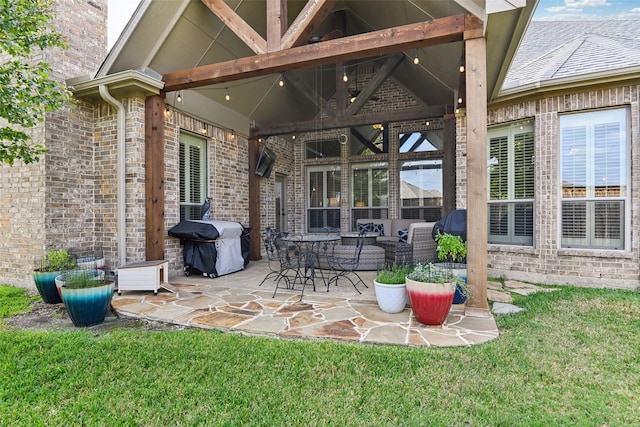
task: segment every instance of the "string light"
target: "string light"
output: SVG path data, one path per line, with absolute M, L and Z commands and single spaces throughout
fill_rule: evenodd
M 463 99 L 464 98 L 460 97 L 458 99 L 458 104 L 462 104 L 463 103 Z
M 281 75 L 278 83 L 280 87 L 283 87 L 284 85 L 284 81 L 282 76 Z
M 348 82 L 348 77 L 346 71 L 346 69 L 344 69 L 343 72 L 343 82 Z
M 230 99 L 230 97 L 229 92 L 227 87 L 226 89 L 226 93 L 225 98 L 228 102 Z
M 182 98 L 181 91 L 179 91 L 177 95 L 177 102 L 180 103 L 182 102 Z
M 463 73 L 465 70 L 465 68 L 463 64 L 461 65 L 460 65 L 459 69 L 460 73 Z
M 419 58 L 417 54 L 417 51 L 413 60 L 413 63 L 416 65 L 420 64 L 419 63 Z

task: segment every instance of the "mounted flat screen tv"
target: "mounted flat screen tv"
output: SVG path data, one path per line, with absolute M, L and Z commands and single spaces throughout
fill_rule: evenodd
M 262 145 L 256 167 L 255 174 L 261 176 L 265 178 L 269 178 L 275 162 L 276 158 L 275 153 L 265 146 L 267 145 Z

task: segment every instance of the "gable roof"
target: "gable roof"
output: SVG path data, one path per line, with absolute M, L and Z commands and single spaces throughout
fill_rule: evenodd
M 248 43 L 242 39 L 201 1 L 191 0 L 162 1 L 158 0 L 143 0 L 96 75 L 96 78 L 132 70 L 151 70 L 161 75 L 206 65 L 238 60 L 255 55 Z M 328 36 L 341 28 L 344 37 L 415 23 L 436 21 L 440 18 L 464 14 L 473 14 L 483 19 L 487 43 L 487 94 L 490 99 L 497 93 L 519 41 L 532 15 L 538 0 L 418 0 L 404 1 L 326 0 L 333 6 L 330 14 L 315 29 L 314 36 Z M 337 64 L 319 67 L 291 69 L 282 74 L 289 83 L 279 88 L 280 75 L 275 74 L 184 90 L 182 108 L 199 117 L 215 118 L 214 123 L 246 133 L 250 123 L 259 124 L 312 120 L 322 112 L 321 105 L 336 95 Z M 464 56 L 463 50 L 464 42 L 458 41 L 403 52 L 403 59 L 393 69 L 388 77 L 424 106 L 454 106 L 460 85 L 459 66 Z M 267 39 L 266 18 L 267 0 L 223 0 L 225 4 L 262 39 Z M 388 58 L 379 56 L 341 64 L 350 76 L 351 87 L 358 64 L 375 62 L 378 67 L 383 67 Z M 307 4 L 307 0 L 288 0 L 286 4 L 289 27 Z M 174 91 L 167 96 L 167 102 L 172 103 L 176 96 Z M 420 65 L 413 65 L 413 57 L 420 56 Z M 305 92 L 318 99 L 313 101 Z
M 619 74 L 640 72 L 640 21 L 632 20 L 604 21 L 534 21 L 530 23 L 505 80 L 501 93 L 524 91 L 536 87 L 545 86 L 573 81 L 584 80 Z

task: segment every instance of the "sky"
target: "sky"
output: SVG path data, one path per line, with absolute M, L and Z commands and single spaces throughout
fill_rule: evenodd
M 139 3 L 139 0 L 108 0 L 108 47 L 110 50 L 113 45 L 126 25 Z
M 640 19 L 640 0 L 540 0 L 533 18 L 535 20 L 608 20 L 631 19 Z

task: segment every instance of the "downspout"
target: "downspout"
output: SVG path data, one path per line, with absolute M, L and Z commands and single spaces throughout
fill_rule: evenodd
M 125 107 L 111 95 L 105 85 L 99 85 L 99 91 L 102 99 L 117 109 L 117 114 L 117 249 L 119 262 L 118 266 L 126 265 L 126 222 L 125 163 Z

